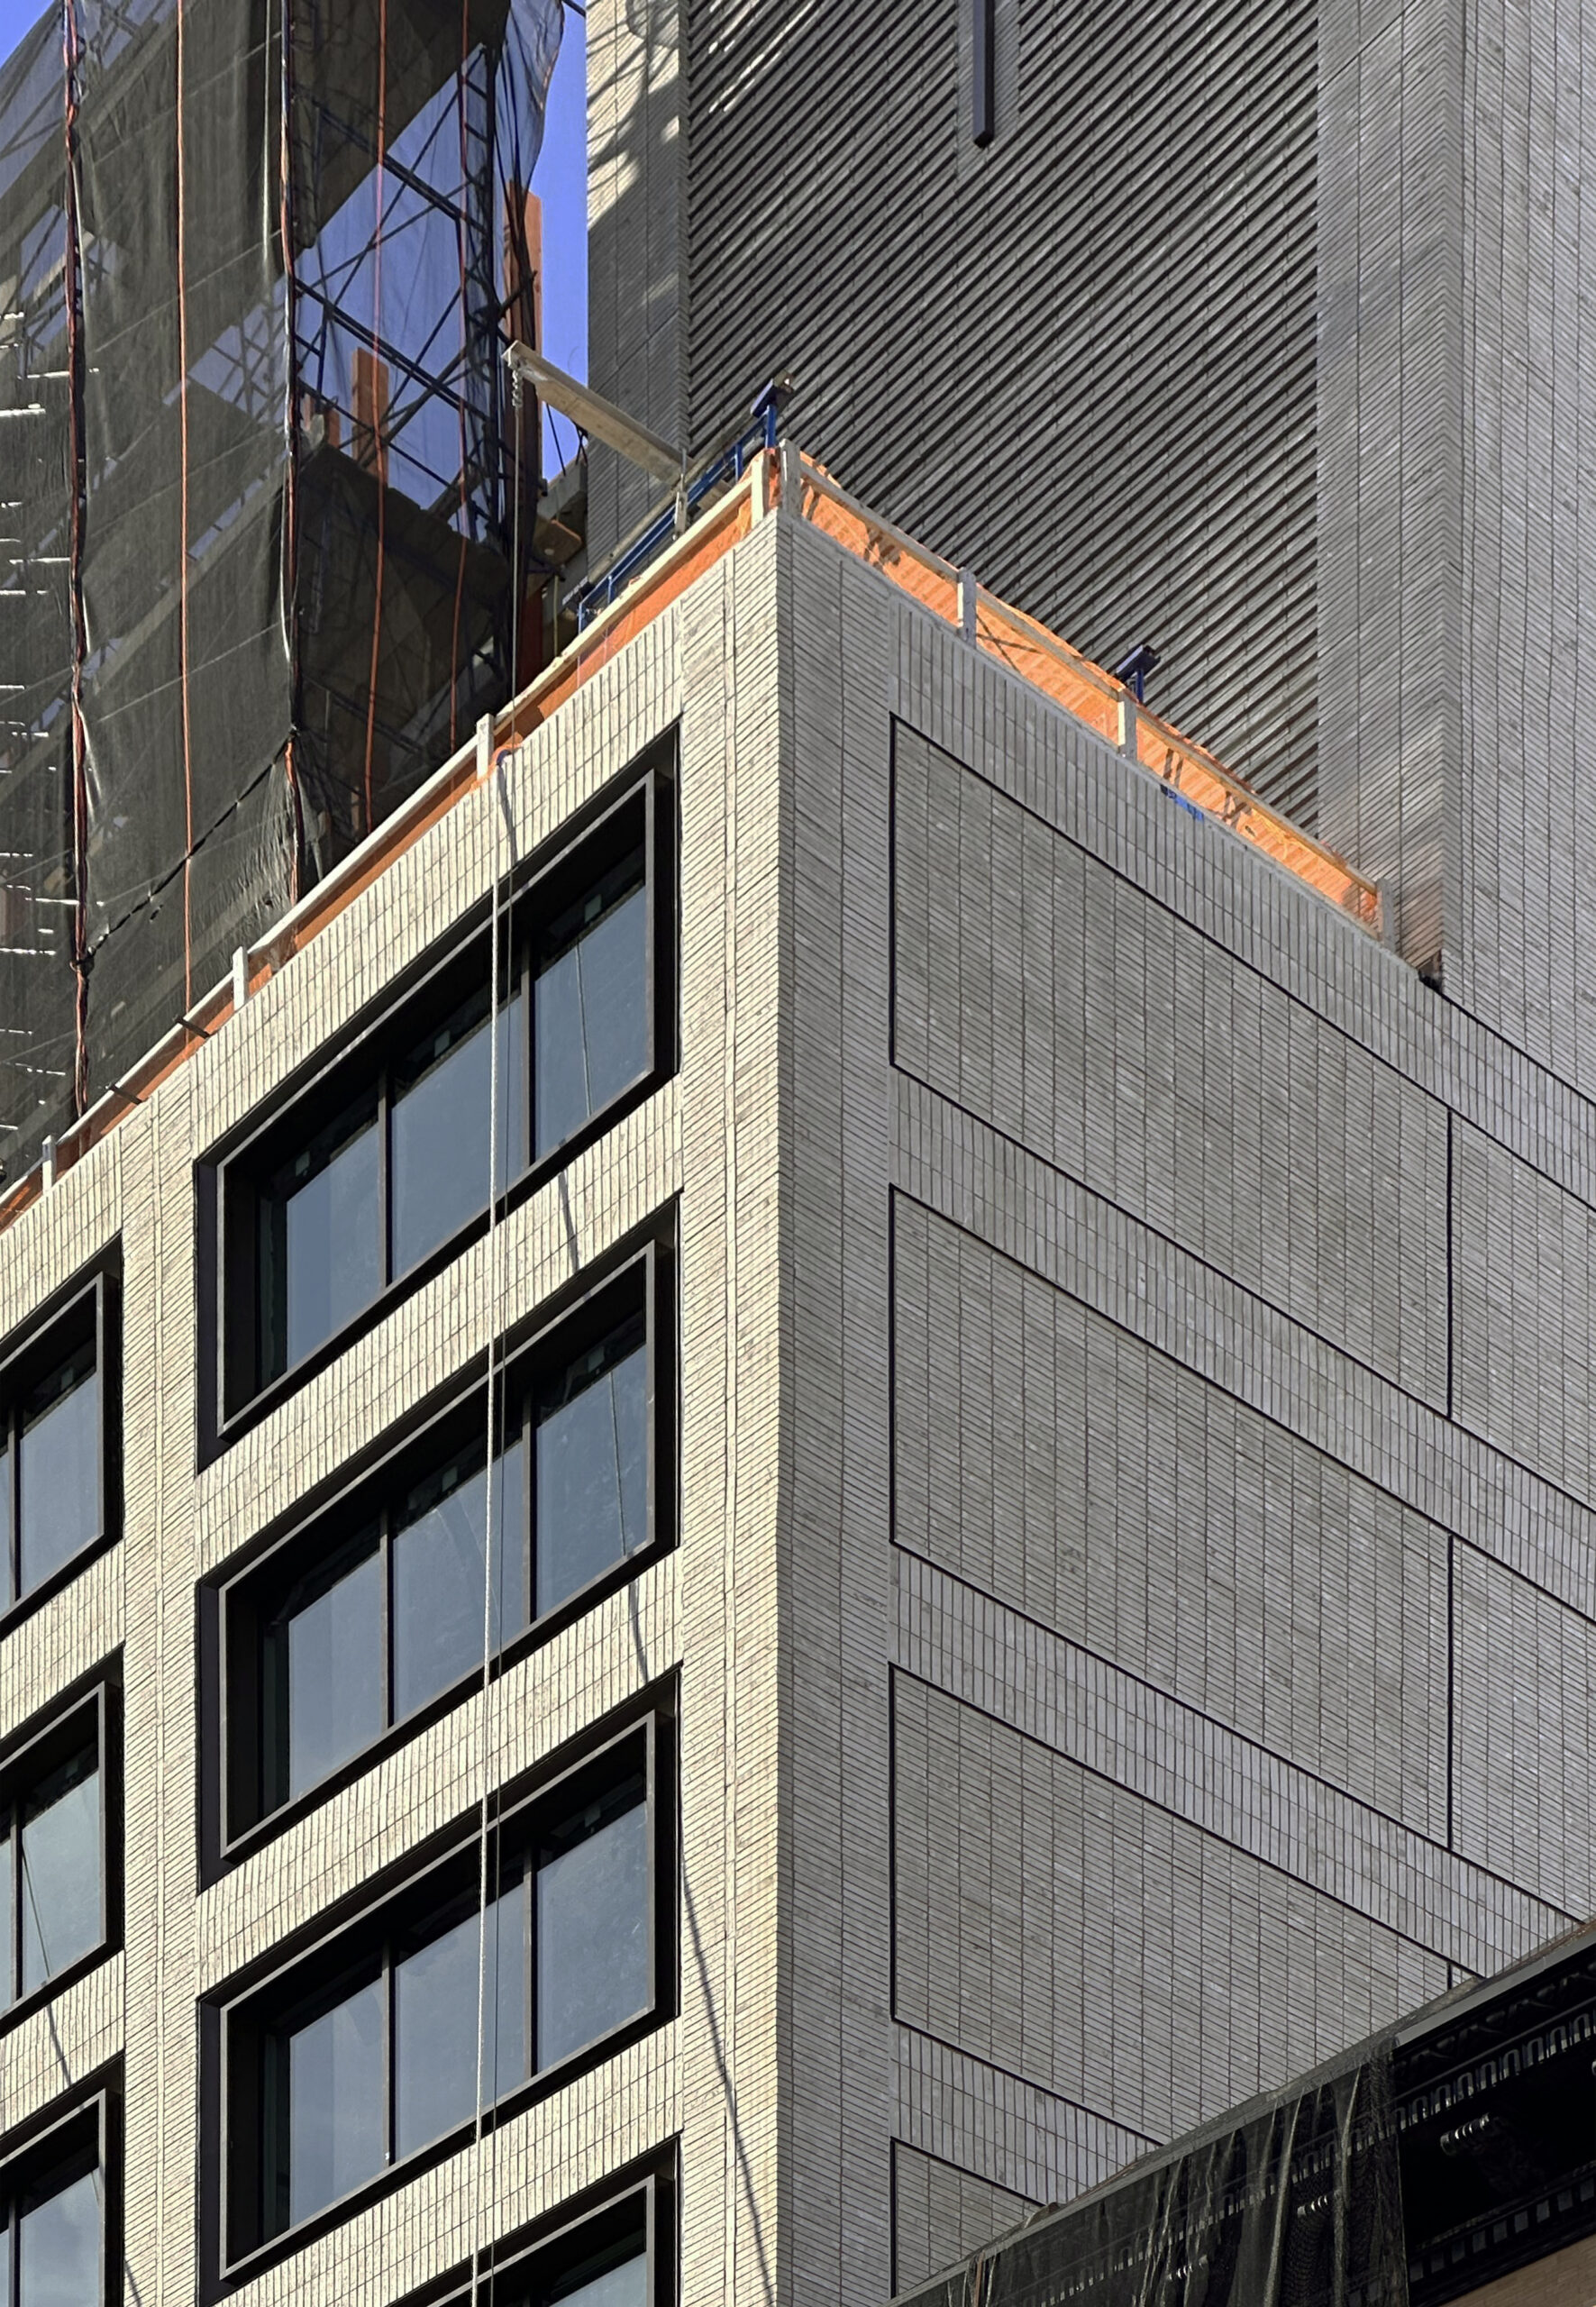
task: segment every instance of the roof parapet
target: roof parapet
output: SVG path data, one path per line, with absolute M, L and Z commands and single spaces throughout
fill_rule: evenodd
M 531 685 L 512 701 L 253 945 L 235 957 L 233 969 L 55 1143 L 50 1185 L 156 1089 L 252 994 L 307 945 L 480 781 L 500 757 L 543 723 L 778 504 L 830 537 L 1156 778 L 1172 796 L 1198 816 L 1211 817 L 1314 889 L 1375 939 L 1382 934 L 1380 891 L 1331 851 L 1272 809 L 1206 750 L 1138 702 L 1131 689 L 1039 624 L 864 506 L 790 442 L 734 456 L 725 485 L 682 534 L 672 535 Z M 0 1199 L 2 1229 L 47 1190 L 43 1168 L 35 1168 Z

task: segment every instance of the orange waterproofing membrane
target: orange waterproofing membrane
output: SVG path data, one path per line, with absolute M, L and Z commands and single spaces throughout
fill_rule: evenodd
M 534 732 L 743 536 L 784 491 L 792 508 L 950 625 L 961 626 L 974 589 L 974 642 L 1102 736 L 1136 757 L 1188 802 L 1213 815 L 1375 934 L 1380 932 L 1379 892 L 1330 852 L 1270 810 L 1200 747 L 1137 704 L 1131 691 L 1034 621 L 1001 602 L 853 500 L 817 466 L 789 449 L 756 456 L 745 475 L 652 563 L 540 677 L 315 889 L 235 964 L 235 975 L 215 988 L 60 1140 L 50 1157 L 0 1200 L 0 1228 L 10 1223 L 131 1110 L 140 1105 L 233 1015 L 238 1006 L 307 945 L 488 774 L 501 753 Z
M 1108 740 L 1127 752 L 1134 756 L 1187 800 L 1259 848 L 1378 936 L 1382 929 L 1379 891 L 1327 848 L 1269 808 L 1204 748 L 1136 702 L 1134 693 L 1033 619 L 960 577 L 961 573 L 857 505 L 818 469 L 805 461 L 800 468 L 803 515 L 951 625 L 964 622 L 968 591 L 973 591 L 974 642 Z

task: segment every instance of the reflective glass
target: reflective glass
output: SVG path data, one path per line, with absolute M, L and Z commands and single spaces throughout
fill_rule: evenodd
M 575 2284 L 575 2287 L 558 2291 L 554 2295 L 561 2307 L 648 2307 L 648 2266 L 646 2250 L 642 2251 L 600 2275 Z
M 287 1362 L 291 1366 L 338 1329 L 377 1295 L 382 1284 L 378 1127 L 374 1117 L 364 1117 L 333 1144 L 328 1158 L 316 1168 L 316 1148 L 301 1155 L 287 1176 L 284 1199 Z
M 99 1944 L 102 1938 L 99 1779 L 92 1749 L 45 1782 L 23 1810 L 21 1838 L 22 1992 L 26 1994 Z
M 11 1819 L 0 1812 L 0 1935 L 5 1942 L 0 1945 L 0 2012 L 8 2008 L 14 1997 L 13 1937 L 14 1914 L 14 1841 Z
M 393 1272 L 401 1276 L 487 1206 L 489 1188 L 488 1148 L 493 1093 L 489 1060 L 490 1040 L 486 1015 L 473 1020 L 469 1012 L 451 1019 L 426 1042 L 397 1073 L 391 1119 Z M 525 1167 L 523 1053 L 524 1036 L 523 1000 L 516 995 L 501 1010 L 499 1021 L 499 1141 L 497 1179 L 501 1189 Z
M 18 2307 L 97 2307 L 101 2297 L 101 2223 L 98 2174 L 91 2172 L 24 2213 L 18 2222 Z
M 10 1453 L 7 1447 L 0 1446 L 0 1608 L 4 1608 L 17 1598 L 14 1589 L 12 1535 L 12 1504 Z
M 648 1060 L 646 891 L 641 885 L 597 916 L 566 949 L 540 971 L 535 982 L 535 1148 L 540 1158 L 564 1141 L 644 1071 Z
M 380 1557 L 374 1550 L 319 1596 L 294 1614 L 287 1622 L 287 1794 L 290 1799 L 315 1783 L 380 1734 L 384 1726 L 382 1683 L 382 1576 Z
M 397 2153 L 403 2157 L 470 2117 L 476 2083 L 479 1975 L 478 1916 L 474 1914 L 396 1965 L 396 2095 Z M 520 1882 L 488 1908 L 484 1999 L 483 2103 L 488 2104 L 525 2077 L 524 1889 Z
M 540 2067 L 546 2067 L 645 2009 L 650 2002 L 647 1808 L 642 1801 L 542 1867 L 537 1874 L 537 2047 Z
M 647 1357 L 642 1345 L 595 1374 L 584 1367 L 572 1373 L 570 1398 L 543 1413 L 536 1428 L 537 1463 L 536 1532 L 537 1606 L 540 1616 L 648 1541 Z
M 483 1663 L 485 1526 L 488 1482 L 480 1469 L 433 1498 L 432 1484 L 414 1500 L 414 1518 L 395 1531 L 392 1542 L 394 1709 L 397 1719 Z M 525 1624 L 524 1559 L 524 1449 L 518 1441 L 496 1462 L 493 1591 L 489 1605 L 489 1637 L 495 1652 Z
M 100 1525 L 100 1430 L 99 1390 L 91 1345 L 68 1363 L 49 1397 L 23 1418 L 19 1449 L 19 1517 L 21 1591 L 29 1592 L 98 1535 Z
M 384 2166 L 384 2102 L 383 1988 L 376 1980 L 289 2038 L 289 2219 L 294 2224 L 375 2174 Z

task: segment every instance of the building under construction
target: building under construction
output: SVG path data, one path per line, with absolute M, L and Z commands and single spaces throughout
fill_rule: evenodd
M 55 599 L 57 662 L 21 725 L 39 754 L 18 962 L 63 989 L 54 1089 L 92 1102 L 0 1192 L 0 2293 L 12 2307 L 878 2307 L 1052 2207 L 1088 2200 L 1026 2254 L 971 2272 L 971 2305 L 1423 2307 L 1506 2278 L 1531 2232 L 1580 2253 L 1596 2230 L 1588 1938 L 1596 1913 L 1596 1005 L 1577 997 L 1596 838 L 1571 802 L 1582 724 L 1540 679 L 1538 785 L 1494 777 L 1496 704 L 1377 604 L 1451 615 L 1461 564 L 1403 494 L 1433 473 L 1429 433 L 1405 432 L 1400 489 L 1375 472 L 1373 406 L 1423 379 L 1361 272 L 1370 468 L 1356 567 L 1365 750 L 1284 681 L 1299 552 L 1277 564 L 1219 424 L 1179 408 L 1241 391 L 1238 422 L 1300 407 L 1227 339 L 1160 372 L 1172 446 L 1201 450 L 1217 492 L 1200 525 L 1172 470 L 1144 471 L 1136 507 L 1188 539 L 1161 597 L 1194 622 L 1127 626 L 1169 649 L 1151 700 L 1071 646 L 1098 628 L 1004 580 L 1001 493 L 967 542 L 930 450 L 953 396 L 867 393 L 871 235 L 916 204 L 932 219 L 901 279 L 935 292 L 934 197 L 985 176 L 961 231 L 1055 157 L 1112 194 L 1133 160 L 1162 201 L 1159 266 L 1180 265 L 1191 172 L 1165 137 L 1127 135 L 1167 89 L 1081 42 L 1122 15 L 1263 68 L 1296 59 L 1297 12 L 593 0 L 594 382 L 655 462 L 624 506 L 613 455 L 593 457 L 591 540 L 641 520 L 531 674 L 515 541 L 526 536 L 498 383 L 525 157 L 506 155 L 506 87 L 534 126 L 541 48 L 524 25 L 378 45 L 358 70 L 326 25 L 260 41 L 253 133 L 187 133 L 204 79 L 196 0 L 95 82 L 70 14 L 63 85 L 47 40 L 32 53 L 59 133 L 54 251 L 4 301 L 42 315 L 3 433 L 41 451 L 23 515 L 40 582 L 5 614 Z M 1377 108 L 1368 196 L 1423 221 L 1455 205 L 1454 64 L 1490 150 L 1491 16 L 1318 9 L 1339 134 Z M 1034 540 L 1127 417 L 1121 368 L 1026 333 L 1066 310 L 1044 242 L 991 243 L 985 333 L 908 323 L 891 341 L 1040 377 L 1068 457 L 1022 438 L 1005 468 Z M 801 448 L 726 348 L 805 276 Z M 1179 702 L 1200 650 L 1241 716 L 1315 772 L 1315 825 Z M 271 421 L 228 461 L 239 311 L 282 331 Z M 870 488 L 870 443 L 833 387 L 853 373 L 936 521 Z M 1208 136 L 1205 203 L 1221 266 L 1227 208 L 1270 163 Z M 1537 0 L 1511 20 L 1577 79 L 1578 29 Z M 689 259 L 690 394 L 670 385 L 671 272 Z M 1236 615 L 1281 634 L 1253 685 L 1225 673 Z M 325 132 L 307 78 L 365 89 L 359 136 Z M 464 219 L 428 267 L 398 256 L 396 217 Z M 134 511 L 132 411 L 175 442 Z M 1534 242 L 1534 309 L 1554 309 L 1577 251 Z M 132 170 L 143 219 L 125 255 L 96 233 Z
M 175 1023 L 250 939 L 397 804 L 510 685 L 522 643 L 513 576 L 518 506 L 535 517 L 537 424 L 508 406 L 500 357 L 506 334 L 534 340 L 539 251 L 528 187 L 560 27 L 557 0 L 377 0 L 357 8 L 330 0 L 68 0 L 39 23 L 0 76 L 0 455 L 6 543 L 0 577 L 0 1155 L 13 1176 Z
M 1596 2098 L 1591 2047 L 1596 2040 L 1596 1932 L 1587 1926 L 1485 1984 L 1463 1985 L 1281 2091 L 1227 2113 L 1076 2201 L 1032 2216 L 913 2293 L 911 2307 L 1555 2307 L 1589 2297 L 1596 2264 Z

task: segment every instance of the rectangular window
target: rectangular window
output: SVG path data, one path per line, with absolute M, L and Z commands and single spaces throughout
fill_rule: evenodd
M 526 2242 L 509 2238 L 486 2255 L 478 2292 L 504 2307 L 665 2307 L 674 2297 L 674 2169 L 663 2166 L 592 2208 Z M 466 2287 L 450 2294 L 444 2307 L 465 2307 L 471 2292 Z
M 104 1685 L 0 1757 L 0 2018 L 46 1992 L 107 1948 L 112 1934 L 106 1785 L 112 1692 Z
M 670 778 L 656 766 L 511 896 L 496 971 L 488 930 L 479 926 L 357 1036 L 283 1111 L 200 1173 L 219 1187 L 222 1408 L 223 1425 L 297 1373 L 306 1373 L 485 1226 L 492 1197 L 529 1189 L 656 1084 L 675 1062 L 675 848 Z
M 228 2251 L 233 2261 L 381 2179 L 515 2094 L 596 2056 L 659 2015 L 662 1998 L 656 1892 L 662 1811 L 658 1724 L 651 1718 L 506 1814 L 492 1837 L 488 1905 L 481 1905 L 479 1846 L 474 1836 L 421 1878 L 223 2013 L 229 2142 Z
M 112 1276 L 103 1273 L 78 1290 L 66 1305 L 25 1334 L 0 1359 L 0 1612 L 53 1591 L 90 1552 L 109 1539 L 114 1517 L 116 1465 L 113 1434 L 116 1295 Z
M 667 1253 L 654 1243 L 506 1359 L 497 1374 L 494 1447 L 489 1460 L 486 1388 L 445 1412 L 221 1589 L 227 1842 L 316 1791 L 438 1701 L 451 1702 L 492 1662 L 580 1608 L 661 1548 L 670 1530 L 673 1343 Z
M 0 2161 L 0 2301 L 6 2307 L 100 2307 L 107 2295 L 106 2270 L 114 2246 L 107 2195 L 109 2104 L 104 2094 L 54 2122 Z

